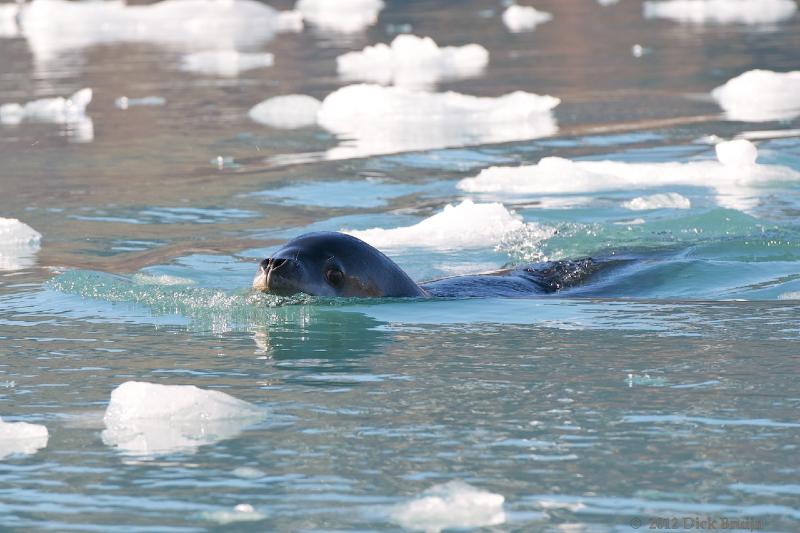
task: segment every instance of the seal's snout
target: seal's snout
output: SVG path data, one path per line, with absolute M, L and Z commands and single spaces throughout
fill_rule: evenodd
M 299 273 L 295 260 L 274 256 L 260 261 L 260 269 L 253 283 L 254 288 L 261 291 L 285 295 L 293 294 L 298 292 L 296 285 L 293 281 Z

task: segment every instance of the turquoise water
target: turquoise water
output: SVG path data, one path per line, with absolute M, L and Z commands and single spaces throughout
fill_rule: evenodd
M 182 72 L 176 65 L 193 44 L 119 38 L 71 45 L 52 41 L 54 55 L 42 55 L 32 35 L 0 36 L 0 103 L 69 94 L 87 85 L 96 91 L 88 110 L 95 132 L 89 142 L 59 124 L 0 125 L 0 216 L 19 219 L 42 233 L 41 247 L 0 273 L 0 415 L 4 421 L 46 425 L 48 445 L 0 458 L 0 525 L 19 531 L 400 531 L 413 528 L 408 504 L 433 487 L 457 481 L 504 498 L 501 519 L 480 517 L 463 527 L 494 531 L 632 531 L 666 523 L 683 530 L 702 520 L 741 520 L 739 530 L 792 531 L 800 530 L 798 354 L 800 350 L 800 179 L 719 182 L 704 178 L 648 182 L 657 167 L 642 167 L 641 185 L 517 192 L 465 192 L 457 183 L 491 166 L 531 165 L 546 157 L 645 164 L 714 162 L 712 136 L 753 139 L 762 163 L 800 173 L 800 118 L 755 123 L 727 120 L 708 92 L 748 69 L 798 70 L 800 14 L 771 24 L 690 24 L 642 17 L 641 2 L 536 2 L 555 17 L 531 32 L 510 34 L 500 22 L 501 3 L 476 1 L 388 2 L 375 25 L 348 35 L 313 28 L 237 44 L 242 51 L 272 51 L 276 65 L 227 78 Z M 312 126 L 284 131 L 249 121 L 247 109 L 269 96 L 298 92 L 321 98 L 347 83 L 335 76 L 335 56 L 392 38 L 403 24 L 445 46 L 481 42 L 491 57 L 483 74 L 439 83 L 436 88 L 492 97 L 519 89 L 560 97 L 554 134 L 473 146 L 466 137 L 450 146 L 394 153 L 368 153 L 369 143 Z M 368 300 L 265 296 L 249 289 L 259 261 L 292 237 L 307 231 L 409 227 L 465 201 L 500 204 L 522 225 L 486 235 L 463 221 L 437 223 L 410 244 L 395 233 L 379 246 L 416 280 L 487 271 L 530 261 L 591 256 L 620 263 L 588 284 L 548 296 L 511 299 Z M 130 380 L 217 390 L 258 406 L 265 416 L 194 427 L 190 443 L 174 441 L 167 422 L 160 447 L 145 453 L 109 443 L 103 417 L 113 389 Z M 429 531 L 453 526 L 481 505 L 449 505 Z M 633 210 L 627 202 L 670 192 L 689 204 Z M 164 106 L 117 109 L 112 102 L 120 96 L 164 96 Z M 336 160 L 331 148 L 361 149 L 357 157 Z M 638 59 L 630 53 L 635 43 L 651 50 Z

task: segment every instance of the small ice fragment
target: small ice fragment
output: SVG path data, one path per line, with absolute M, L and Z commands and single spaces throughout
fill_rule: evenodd
M 418 497 L 406 503 L 395 506 L 390 514 L 390 520 L 406 529 L 424 531 L 430 533 L 438 533 L 445 529 L 460 529 L 484 527 L 503 524 L 506 519 L 503 507 L 504 499 L 502 495 L 482 490 L 460 481 L 454 481 L 434 486 L 421 493 Z
M 16 219 L 6 218 L 0 218 L 0 271 L 7 270 L 19 270 L 35 265 L 35 255 L 40 249 L 41 234 L 26 224 Z
M 634 57 L 639 58 L 651 52 L 651 50 L 639 44 L 634 44 L 631 49 L 631 52 Z
M 130 107 L 141 106 L 162 106 L 166 104 L 166 99 L 159 96 L 149 96 L 138 98 L 130 98 L 126 96 L 122 96 L 114 100 L 115 106 L 119 109 L 125 110 Z
M 49 436 L 47 428 L 42 425 L 19 422 L 13 423 L 4 421 L 0 417 L 0 459 L 3 459 L 11 455 L 22 454 L 26 455 L 35 453 L 38 450 L 47 446 Z
M 262 419 L 265 415 L 264 411 L 256 406 L 218 391 L 200 389 L 194 386 L 164 385 L 142 382 L 129 381 L 115 388 L 104 416 L 105 429 L 102 433 L 103 442 L 131 455 L 150 456 L 181 451 L 192 452 L 199 446 L 234 437 L 246 426 Z
M 322 104 L 319 100 L 307 95 L 295 94 L 273 97 L 263 101 L 249 110 L 248 115 L 254 121 L 276 128 L 285 129 L 292 129 L 311 126 L 317 123 L 317 116 Z
M 501 203 L 475 203 L 471 200 L 465 200 L 457 205 L 448 205 L 440 212 L 414 225 L 389 229 L 377 228 L 365 230 L 341 230 L 361 239 L 378 248 L 423 247 L 448 249 L 459 248 L 471 248 L 496 245 L 510 232 L 521 229 L 525 226 L 520 216 L 507 210 Z
M 372 46 L 368 46 L 361 51 L 345 53 L 337 58 L 337 69 L 340 76 L 345 79 L 367 81 L 395 85 L 423 86 L 435 83 L 443 79 L 454 79 L 472 76 L 481 73 L 488 63 L 489 53 L 483 46 L 476 44 L 460 46 L 439 47 L 435 41 L 429 37 L 422 38 L 412 35 L 404 34 L 398 36 L 388 45 L 381 43 Z
M 682 22 L 701 24 L 707 23 L 728 24 L 765 24 L 777 22 L 791 18 L 797 9 L 794 0 L 669 0 L 667 1 L 646 1 L 643 5 L 643 14 L 645 18 L 664 18 Z
M 627 209 L 636 211 L 671 208 L 672 209 L 688 209 L 692 206 L 689 199 L 677 193 L 671 192 L 670 193 L 656 194 L 642 197 L 638 197 L 623 203 L 622 206 Z
M 237 167 L 234 158 L 230 156 L 225 156 L 219 155 L 210 161 L 210 162 L 220 170 L 226 169 L 233 168 Z
M 383 0 L 298 0 L 295 9 L 301 13 L 304 19 L 323 30 L 345 33 L 351 33 L 360 31 L 376 23 L 380 11 L 384 6 Z
M 800 116 L 800 71 L 786 72 L 782 73 L 765 70 L 750 70 L 730 80 L 723 85 L 714 89 L 711 94 L 723 109 L 730 120 L 757 122 L 773 120 L 789 120 Z
M 613 5 L 619 2 L 619 0 L 597 0 L 598 4 L 605 7 L 606 6 Z
M 235 77 L 245 71 L 273 66 L 274 62 L 274 55 L 270 53 L 244 53 L 233 50 L 216 50 L 199 52 L 183 56 L 180 66 L 182 70 L 195 73 L 227 77 Z
M 232 511 L 223 510 L 211 512 L 204 512 L 203 517 L 207 520 L 223 525 L 240 522 L 252 522 L 261 521 L 267 518 L 267 515 L 255 510 L 251 504 L 242 503 L 236 505 Z
M 715 151 L 718 159 L 721 164 L 732 168 L 749 167 L 755 166 L 758 155 L 758 151 L 755 145 L 747 139 L 739 139 L 737 140 L 727 141 L 716 144 Z
M 547 12 L 540 11 L 530 6 L 522 6 L 514 4 L 510 6 L 503 12 L 502 19 L 507 28 L 512 32 L 532 31 L 539 24 L 552 20 L 553 16 Z

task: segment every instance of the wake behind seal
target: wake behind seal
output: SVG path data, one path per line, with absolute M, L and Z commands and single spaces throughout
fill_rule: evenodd
M 261 263 L 253 284 L 254 289 L 273 294 L 286 296 L 299 293 L 329 297 L 385 297 L 408 298 L 451 297 L 457 298 L 476 297 L 522 297 L 553 292 L 582 284 L 604 265 L 590 258 L 539 263 L 483 274 L 450 277 L 417 284 L 391 259 L 367 243 L 353 236 L 337 232 L 316 232 L 302 235 L 290 241 Z

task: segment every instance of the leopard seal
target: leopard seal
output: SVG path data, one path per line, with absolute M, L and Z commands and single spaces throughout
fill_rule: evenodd
M 313 232 L 294 238 L 261 262 L 252 286 L 256 290 L 284 296 L 300 293 L 316 296 L 337 297 L 391 297 L 400 298 L 465 297 L 523 297 L 554 292 L 581 284 L 603 264 L 590 258 L 574 260 L 544 262 L 481 274 L 458 276 L 417 283 L 391 259 L 369 244 L 353 236 L 337 232 Z

